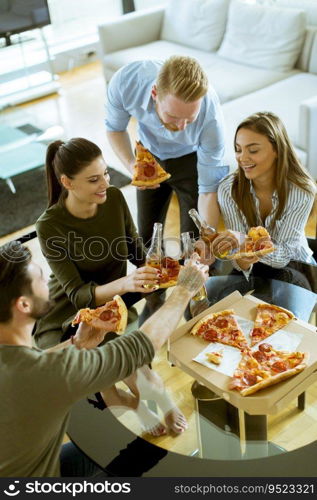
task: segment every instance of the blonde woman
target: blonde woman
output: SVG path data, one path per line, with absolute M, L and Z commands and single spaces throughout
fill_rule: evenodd
M 235 153 L 239 169 L 222 180 L 218 190 L 218 203 L 227 229 L 247 233 L 251 226 L 265 226 L 272 238 L 276 251 L 260 257 L 234 260 L 235 271 L 227 277 L 212 278 L 207 282 L 208 296 L 213 303 L 237 288 L 243 293 L 255 288 L 255 295 L 292 310 L 299 317 L 308 320 L 316 301 L 316 296 L 311 290 L 307 278 L 297 269 L 292 261 L 300 261 L 315 264 L 305 236 L 305 226 L 314 204 L 316 189 L 314 180 L 301 164 L 297 157 L 286 130 L 279 117 L 269 112 L 259 112 L 245 119 L 237 128 L 234 141 Z M 281 281 L 302 287 L 300 301 L 297 287 L 283 287 Z M 214 247 L 223 244 L 226 233 L 215 240 Z

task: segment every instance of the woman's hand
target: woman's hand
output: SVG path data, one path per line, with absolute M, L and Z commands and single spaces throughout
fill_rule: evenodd
M 238 265 L 242 270 L 247 271 L 251 266 L 259 261 L 259 257 L 257 256 L 253 256 L 255 257 L 249 257 L 241 259 L 236 259 L 236 261 Z
M 194 247 L 195 252 L 199 255 L 199 259 L 200 263 L 209 266 L 214 263 L 215 259 L 214 255 L 211 252 L 211 246 L 206 244 L 206 242 L 201 239 L 200 239 L 195 242 Z
M 130 274 L 125 277 L 125 292 L 131 292 L 150 293 L 159 288 L 159 280 L 160 270 L 149 266 L 145 266 L 137 269 Z
M 239 249 L 239 242 L 236 236 L 230 231 L 223 231 L 215 238 L 211 244 L 211 251 L 214 256 L 220 258 L 225 258 L 225 256 L 233 250 Z
M 79 326 L 73 338 L 73 342 L 75 346 L 79 349 L 85 348 L 89 349 L 97 347 L 104 339 L 106 333 L 114 331 L 117 321 L 116 317 L 111 319 L 112 320 L 105 321 L 95 318 L 91 325 L 83 322 L 79 324 Z

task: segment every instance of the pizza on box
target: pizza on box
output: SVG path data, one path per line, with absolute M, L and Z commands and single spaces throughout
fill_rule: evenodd
M 253 346 L 257 343 L 265 339 L 280 329 L 284 328 L 291 320 L 295 318 L 293 313 L 281 307 L 270 304 L 266 304 L 258 304 L 256 316 L 253 329 L 250 334 L 251 342 L 251 346 Z
M 247 396 L 267 387 L 277 384 L 281 381 L 291 377 L 304 370 L 308 359 L 308 353 L 298 352 L 276 351 L 270 344 L 264 343 L 259 346 L 257 351 L 253 352 L 247 348 L 242 354 L 242 358 L 229 384 L 229 389 L 237 390 L 243 396 Z
M 171 177 L 171 174 L 167 173 L 159 164 L 154 157 L 140 142 L 136 142 L 136 161 L 134 165 L 133 170 L 132 185 L 140 187 L 144 187 L 156 185 L 161 183 L 165 181 Z
M 240 349 L 244 349 L 248 347 L 247 341 L 235 317 L 233 309 L 209 314 L 201 319 L 192 329 L 190 333 L 198 336 L 209 342 L 217 342 Z
M 117 319 L 116 323 L 114 327 L 113 331 L 119 334 L 124 332 L 126 328 L 127 324 L 127 320 L 128 314 L 126 306 L 124 302 L 120 296 L 116 295 L 113 299 L 102 306 L 95 309 L 88 308 L 80 309 L 77 313 L 72 323 L 73 326 L 82 322 L 89 324 L 93 324 L 94 319 L 98 319 L 102 321 L 108 321 L 115 318 Z
M 260 257 L 267 254 L 272 253 L 275 249 L 273 243 L 267 229 L 261 226 L 256 227 L 252 227 L 249 231 L 247 235 L 243 244 L 238 251 L 231 254 L 224 255 L 228 260 L 244 258 L 253 257 Z

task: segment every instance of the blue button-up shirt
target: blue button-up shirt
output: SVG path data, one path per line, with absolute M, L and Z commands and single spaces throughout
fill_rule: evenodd
M 197 161 L 199 193 L 215 192 L 221 179 L 228 173 L 229 167 L 223 165 L 222 161 L 224 152 L 224 126 L 222 113 L 219 100 L 213 88 L 203 97 L 200 111 L 195 121 L 187 125 L 185 130 L 174 132 L 168 130 L 162 124 L 157 114 L 151 92 L 163 62 L 146 60 L 131 63 L 120 69 L 112 78 L 107 89 L 106 116 L 106 130 L 111 131 L 126 131 L 131 115 L 138 120 L 138 132 L 142 144 L 161 160 L 176 158 L 197 151 Z

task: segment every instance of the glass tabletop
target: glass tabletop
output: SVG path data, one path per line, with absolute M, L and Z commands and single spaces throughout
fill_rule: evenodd
M 194 477 L 211 476 L 215 477 L 236 476 L 308 477 L 315 476 L 315 464 L 317 457 L 317 371 L 312 372 L 305 392 L 295 391 L 293 396 L 279 412 L 269 415 L 251 415 L 236 408 L 223 399 L 210 393 L 202 387 L 193 386 L 195 379 L 176 366 L 172 366 L 168 361 L 166 347 L 155 357 L 152 368 L 162 377 L 168 390 L 176 403 L 187 419 L 188 429 L 180 435 L 170 435 L 155 437 L 143 433 L 139 420 L 133 411 L 128 411 L 117 419 L 108 408 L 100 410 L 84 400 L 76 404 L 72 410 L 68 433 L 71 440 L 86 454 L 101 467 L 113 476 L 189 476 Z M 275 283 L 276 289 L 282 294 L 287 289 L 297 293 L 300 300 L 306 296 L 295 285 Z M 164 416 L 153 401 L 147 401 L 149 408 L 157 414 L 164 424 Z M 121 381 L 116 387 L 126 388 Z

